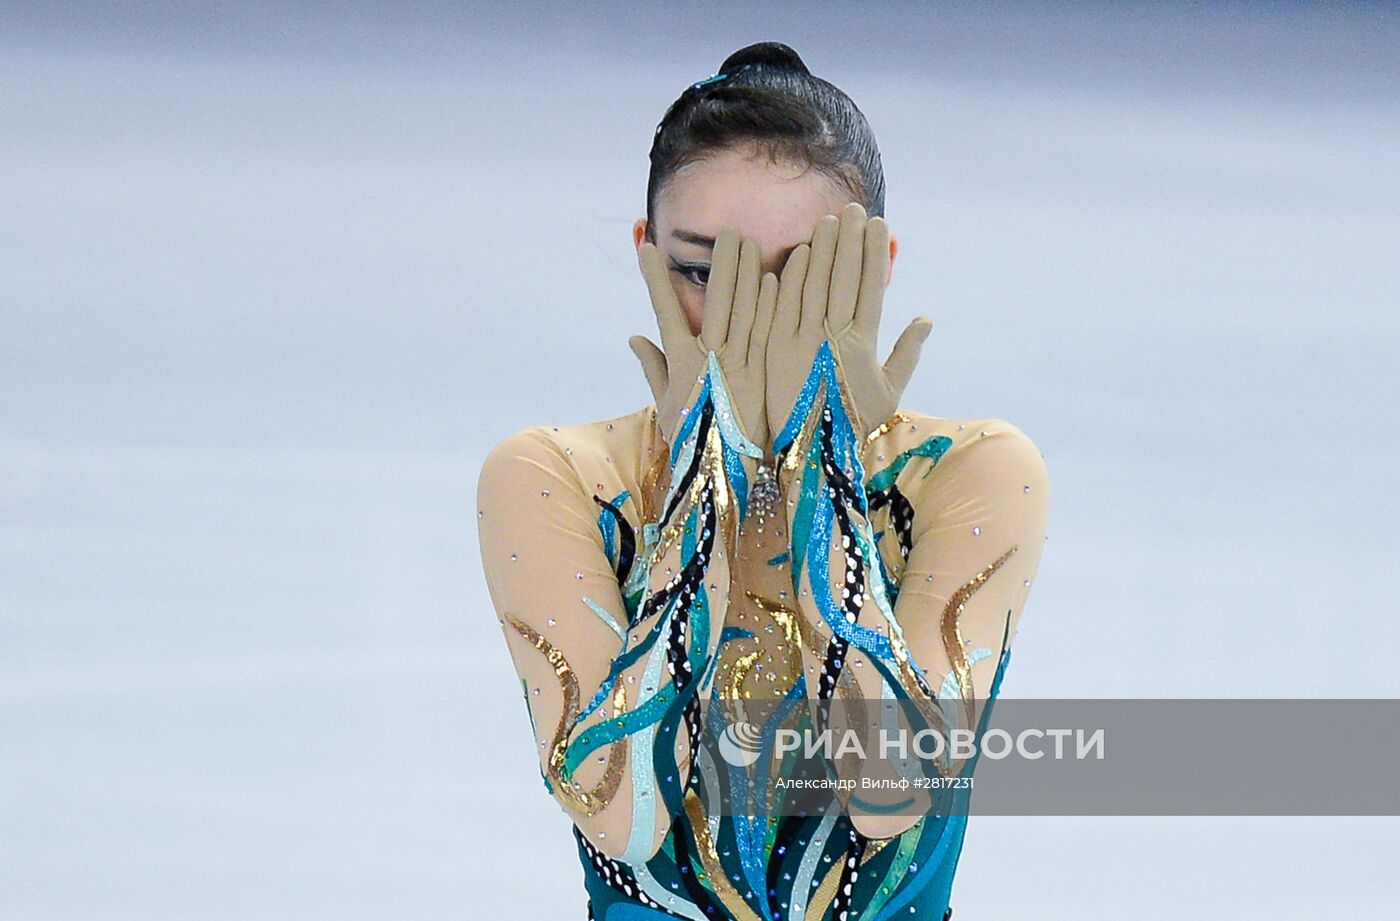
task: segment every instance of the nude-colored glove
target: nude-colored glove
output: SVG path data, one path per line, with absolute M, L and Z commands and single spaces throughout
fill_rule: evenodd
M 715 353 L 740 431 L 761 450 L 766 450 L 771 440 L 765 406 L 764 378 L 766 349 L 775 308 L 778 280 L 772 272 L 760 276 L 760 253 L 758 243 L 726 228 L 717 235 L 708 279 L 700 337 L 692 335 L 658 247 L 646 241 L 637 251 L 661 334 L 662 348 L 640 334 L 629 338 L 629 344 L 640 362 L 655 399 L 658 424 L 669 445 L 673 443 L 683 409 L 691 404 L 698 383 L 704 376 L 710 351 Z
M 816 224 L 811 243 L 794 248 L 783 271 L 767 357 L 767 410 L 775 434 L 780 432 L 790 417 L 822 341 L 829 340 L 856 417 L 852 422 L 862 439 L 894 414 L 933 325 L 929 317 L 917 316 L 901 334 L 883 365 L 877 359 L 877 334 L 890 267 L 888 225 L 880 216 L 867 220 L 863 206 L 852 201 L 837 215 L 827 215 Z

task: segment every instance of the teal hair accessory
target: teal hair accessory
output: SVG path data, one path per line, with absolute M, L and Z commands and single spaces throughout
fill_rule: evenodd
M 705 86 L 719 82 L 728 78 L 731 74 L 724 72 L 720 72 L 698 82 L 691 84 L 682 95 L 683 98 L 685 93 L 689 93 Z M 667 121 L 670 117 L 679 100 L 676 101 L 663 117 L 661 121 L 657 125 L 654 134 L 659 135 L 662 131 Z
M 692 84 L 691 89 L 697 89 L 710 84 L 718 82 L 727 78 L 729 74 L 721 72 L 705 79 Z

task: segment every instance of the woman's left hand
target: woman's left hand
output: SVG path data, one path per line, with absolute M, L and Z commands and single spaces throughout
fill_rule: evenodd
M 927 316 L 916 317 L 899 337 L 883 365 L 877 358 L 878 329 L 891 265 L 888 226 L 882 217 L 867 219 L 864 207 L 853 201 L 838 215 L 826 215 L 817 224 L 810 244 L 795 248 L 782 275 L 767 357 L 768 369 L 768 413 L 774 432 L 780 431 L 790 414 L 823 338 L 830 342 L 858 418 L 852 420 L 862 439 L 895 413 L 933 324 Z

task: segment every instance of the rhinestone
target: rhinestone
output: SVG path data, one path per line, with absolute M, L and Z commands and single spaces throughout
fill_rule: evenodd
M 974 526 L 971 532 L 975 535 L 980 535 L 980 526 Z

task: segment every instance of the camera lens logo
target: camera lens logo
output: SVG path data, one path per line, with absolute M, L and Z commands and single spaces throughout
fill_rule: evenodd
M 761 731 L 750 722 L 740 721 L 726 727 L 719 739 L 718 745 L 722 757 L 733 766 L 746 767 L 756 762 L 760 755 L 762 739 Z

